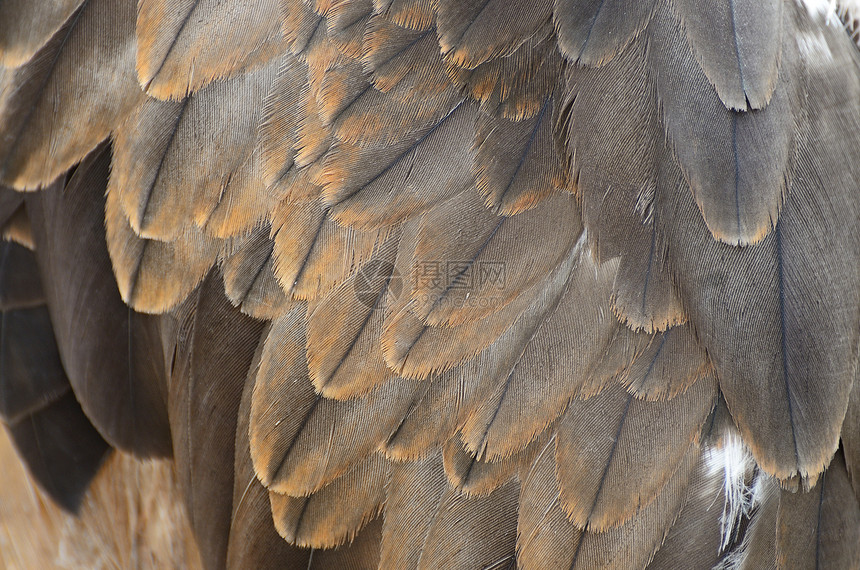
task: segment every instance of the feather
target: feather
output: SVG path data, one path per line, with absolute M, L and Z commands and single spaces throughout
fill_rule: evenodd
M 1 319 L 0 349 L 4 359 L 0 362 L 0 416 L 5 424 L 12 426 L 19 423 L 28 421 L 29 417 L 63 398 L 71 389 L 63 369 L 55 341 L 48 311 L 43 300 L 39 305 L 28 307 L 17 307 L 3 303 Z M 2 242 L 2 263 L 21 269 L 20 263 L 28 261 L 35 264 L 35 259 L 26 260 L 22 255 L 17 257 L 9 251 L 11 247 L 18 248 L 22 247 L 6 242 Z M 4 292 L 8 281 L 5 266 L 2 277 Z
M 399 374 L 413 378 L 421 378 L 446 371 L 475 356 L 495 342 L 520 319 L 529 314 L 544 314 L 563 292 L 573 267 L 579 258 L 576 252 L 571 252 L 546 278 L 525 290 L 514 300 L 502 309 L 482 319 L 474 320 L 459 326 L 449 327 L 428 326 L 413 313 L 409 304 L 391 311 L 395 316 L 387 320 L 381 341 L 387 364 Z M 422 268 L 422 276 L 435 277 L 436 264 Z M 401 252 L 405 248 L 401 241 Z
M 233 469 L 224 467 L 233 463 L 238 412 L 244 380 L 262 332 L 263 324 L 239 313 L 224 295 L 221 276 L 214 269 L 178 313 L 179 322 L 172 359 L 169 400 L 169 411 L 176 473 L 193 529 L 204 560 L 209 567 L 223 567 L 226 558 L 233 494 Z
M 17 67 L 26 63 L 41 47 L 45 45 L 84 0 L 52 0 L 37 2 L 29 0 L 5 1 L 0 7 L 0 65 L 7 67 Z
M 318 32 L 324 31 L 325 23 L 322 17 L 313 10 L 302 0 L 280 0 L 279 4 L 282 23 L 281 30 L 291 53 L 300 57 Z
M 709 373 L 710 365 L 706 354 L 697 341 L 690 327 L 684 325 L 674 327 L 665 332 L 653 336 L 641 354 L 636 357 L 621 377 L 629 392 L 638 398 L 655 401 L 666 398 L 672 398 L 685 391 L 701 377 Z
M 334 2 L 326 17 L 329 36 L 341 52 L 350 58 L 357 59 L 361 57 L 367 25 L 373 11 L 373 0 L 349 0 L 345 1 Z
M 513 552 L 516 533 L 515 508 L 518 485 L 514 480 L 485 497 L 470 497 L 448 487 L 440 454 L 436 453 L 424 460 L 394 465 L 388 482 L 382 543 L 380 568 L 498 568 L 494 564 L 507 562 L 513 567 Z
M 488 61 L 472 69 L 467 69 L 448 63 L 447 73 L 455 84 L 480 102 L 485 113 L 515 120 L 534 117 L 544 106 L 546 101 L 557 87 L 562 74 L 564 62 L 557 49 L 554 36 L 550 36 L 542 40 L 526 42 L 509 56 Z
M 778 82 L 784 29 L 783 14 L 783 2 L 779 0 L 756 1 L 748 0 L 675 0 L 674 5 L 696 58 L 726 107 L 740 111 L 764 108 L 770 101 Z
M 779 486 L 774 479 L 764 477 L 757 481 L 756 496 L 757 508 L 752 514 L 749 526 L 741 546 L 736 555 L 738 562 L 737 566 L 745 570 L 777 570 L 776 553 L 776 534 L 780 496 Z
M 779 567 L 812 568 L 860 568 L 860 506 L 853 493 L 842 456 L 837 453 L 829 467 L 821 476 L 816 486 L 807 491 L 792 492 L 781 490 L 776 531 L 777 561 Z
M 687 46 L 678 23 L 661 16 L 652 28 L 654 66 L 659 69 L 657 87 L 663 118 L 670 142 L 708 227 L 715 238 L 737 246 L 757 243 L 775 226 L 790 176 L 795 144 L 795 125 L 799 118 L 798 111 L 802 106 L 801 83 L 797 50 L 787 33 L 780 79 L 769 105 L 758 112 L 737 112 L 725 108 Z M 737 2 L 752 7 L 753 3 Z
M 113 276 L 104 234 L 104 196 L 109 167 L 108 148 L 104 147 L 89 156 L 76 170 L 64 189 L 59 183 L 37 193 L 27 194 L 27 208 L 32 221 L 40 272 L 62 361 L 76 396 L 93 425 L 112 446 L 144 456 L 167 456 L 172 453 L 167 413 L 167 382 L 164 356 L 160 340 L 160 322 L 158 318 L 137 313 L 123 304 Z
M 3 241 L 0 245 L 0 310 L 5 311 L 38 307 L 46 304 L 34 253 L 19 244 Z
M 273 255 L 274 243 L 270 238 L 270 226 L 264 225 L 254 229 L 248 237 L 236 239 L 231 247 L 232 251 L 222 262 L 223 279 L 226 293 L 231 302 L 244 313 L 255 318 L 272 320 L 287 310 L 288 299 L 277 281 L 274 271 L 274 259 Z
M 164 0 L 139 0 L 137 14 L 137 72 L 140 84 L 149 95 L 162 99 L 182 99 L 214 80 L 228 77 L 253 65 L 266 62 L 280 53 L 283 48 L 277 0 L 264 0 L 246 5 L 239 2 L 231 2 L 226 6 L 218 0 L 185 0 L 172 4 Z
M 418 565 L 419 569 L 456 568 L 511 569 L 516 568 L 515 551 L 517 532 L 517 521 L 516 506 L 519 493 L 519 482 L 513 479 L 487 496 L 472 497 L 456 492 L 447 492 L 440 504 L 426 537 L 423 552 Z
M 613 288 L 611 301 L 613 310 L 619 319 L 632 329 L 653 333 L 682 325 L 688 320 L 669 269 L 666 248 L 659 244 L 657 224 L 653 222 L 646 224 L 635 224 L 632 228 L 628 226 L 629 249 L 622 255 Z
M 331 209 L 331 216 L 338 222 L 361 229 L 368 229 L 390 224 L 419 214 L 436 204 L 460 193 L 473 182 L 471 167 L 473 156 L 471 146 L 477 110 L 472 105 L 461 105 L 431 127 L 400 140 L 384 149 L 365 149 L 358 145 L 341 142 L 335 145 L 325 158 L 323 172 L 318 182 L 323 186 L 323 200 Z
M 273 252 L 275 274 L 283 289 L 293 298 L 304 299 L 313 299 L 325 293 L 344 280 L 368 260 L 381 243 L 385 240 L 390 230 L 362 231 L 340 226 L 328 217 L 328 211 L 313 201 L 299 200 L 295 202 L 287 198 L 271 213 L 272 227 L 272 238 L 275 243 Z
M 393 379 L 362 398 L 346 401 L 335 401 L 316 394 L 309 378 L 305 352 L 304 309 L 295 309 L 275 322 L 265 342 L 251 409 L 251 452 L 258 477 L 271 491 L 296 496 L 303 496 L 315 492 L 347 471 L 377 449 L 394 428 L 399 417 L 409 405 L 417 387 L 414 381 Z
M 567 91 L 557 119 L 557 127 L 566 138 L 577 188 L 582 201 L 583 221 L 589 232 L 589 241 L 599 260 L 622 256 L 613 291 L 613 307 L 621 320 L 633 328 L 649 331 L 664 329 L 683 320 L 680 304 L 669 278 L 664 249 L 656 247 L 655 217 L 659 214 L 653 206 L 656 181 L 655 146 L 664 134 L 658 123 L 656 99 L 653 82 L 648 76 L 645 47 L 636 43 L 599 70 L 584 68 L 569 68 L 566 79 Z
M 19 244 L 28 249 L 34 249 L 35 245 L 33 239 L 31 223 L 25 208 L 22 203 L 7 220 L 2 227 L 2 239 Z
M 387 482 L 381 550 L 380 568 L 391 568 L 412 569 L 417 568 L 422 557 L 430 527 L 444 496 L 450 491 L 443 467 L 441 454 L 436 453 L 422 460 L 393 464 Z
M 848 474 L 858 499 L 860 502 L 860 380 L 858 374 L 860 368 L 857 369 L 846 415 L 842 426 L 841 441 Z
M 132 57 L 134 41 L 134 5 L 126 0 L 87 0 L 37 53 L 29 63 L 16 69 L 0 71 L 0 124 L 4 125 L 4 133 L 0 140 L 0 179 L 17 188 L 33 189 L 49 183 L 82 159 L 107 136 L 144 97 L 135 79 Z
M 401 26 L 385 16 L 376 15 L 370 20 L 365 38 L 362 62 L 365 71 L 371 75 L 371 80 L 375 88 L 384 93 L 388 92 L 402 81 L 408 81 L 417 89 L 416 94 L 437 93 L 448 87 L 449 83 L 445 70 L 445 64 L 439 56 L 437 39 L 432 28 L 416 30 Z
M 308 54 L 310 91 L 317 100 L 319 117 L 324 125 L 329 128 L 340 117 L 348 114 L 353 105 L 366 93 L 371 91 L 370 79 L 365 73 L 360 61 L 342 55 L 336 48 L 336 44 L 327 36 L 322 36 L 313 52 Z
M 149 98 L 131 114 L 115 135 L 112 171 L 108 192 L 116 195 L 133 230 L 143 238 L 167 241 L 177 239 L 193 222 L 218 238 L 236 235 L 253 227 L 277 201 L 277 196 L 270 195 L 261 179 L 258 156 L 255 152 L 258 125 L 262 119 L 264 98 L 270 92 L 280 61 L 275 59 L 268 64 L 227 80 L 215 82 L 181 101 L 165 102 Z
M 297 58 L 285 55 L 281 60 L 280 66 L 271 88 L 265 99 L 262 120 L 259 125 L 258 150 L 264 182 L 268 186 L 276 186 L 268 192 L 273 194 L 294 196 L 295 162 L 299 128 L 302 106 L 308 96 L 307 67 Z
M 703 570 L 715 568 L 721 559 L 722 548 L 721 522 L 727 498 L 724 491 L 724 468 L 718 463 L 719 450 L 709 447 L 703 447 L 701 455 L 688 487 L 683 507 L 677 519 L 647 569 L 652 570 L 687 568 Z
M 84 494 L 109 448 L 87 419 L 74 397 L 62 366 L 33 253 L 16 244 L 3 241 L 0 245 L 0 367 L 0 422 L 8 429 L 20 457 L 28 465 L 31 475 L 50 497 L 66 510 L 74 512 L 78 510 Z
M 860 175 L 846 150 L 860 145 L 854 106 L 860 95 L 860 81 L 843 71 L 853 65 L 853 44 L 837 30 L 821 28 L 821 37 L 836 60 L 818 59 L 809 65 L 808 99 L 816 102 L 816 113 L 809 113 L 799 134 L 797 168 L 777 229 L 757 245 L 739 250 L 711 240 L 677 172 L 672 173 L 672 164 L 664 160 L 665 184 L 658 193 L 668 213 L 665 227 L 673 269 L 693 327 L 715 366 L 728 407 L 758 464 L 768 473 L 784 480 L 796 475 L 813 477 L 825 468 L 837 446 L 853 378 L 853 351 L 860 339 L 855 319 L 860 306 L 860 246 L 860 233 L 855 222 L 860 204 L 853 193 L 833 190 L 849 188 Z M 808 331 L 824 331 L 820 337 Z M 773 101 L 766 111 L 775 109 Z
M 382 530 L 382 517 L 377 518 L 366 524 L 351 543 L 332 550 L 313 551 L 312 558 L 310 562 L 309 570 L 325 570 L 333 568 L 348 570 L 375 570 L 380 568 L 380 546 Z
M 610 263 L 598 268 L 587 254 L 582 254 L 563 297 L 546 305 L 546 313 L 531 315 L 499 340 L 493 348 L 499 355 L 494 367 L 481 368 L 475 373 L 490 376 L 488 389 L 480 395 L 482 402 L 470 414 L 460 429 L 467 449 L 482 458 L 499 458 L 524 448 L 554 420 L 563 413 L 570 399 L 586 391 L 590 382 L 601 382 L 593 375 L 619 325 L 608 310 L 608 286 L 614 275 L 615 265 Z M 536 386 L 534 378 L 542 378 Z
M 693 384 L 690 389 L 670 400 L 658 402 L 648 402 L 636 399 L 619 386 L 610 387 L 590 399 L 572 401 L 558 427 L 556 455 L 561 506 L 575 525 L 595 531 L 603 531 L 623 523 L 657 497 L 690 450 L 698 445 L 699 435 L 715 404 L 717 390 L 713 376 L 705 376 Z
M 321 91 L 316 94 L 320 102 L 320 116 L 324 124 L 332 128 L 339 140 L 364 146 L 383 147 L 430 128 L 451 112 L 463 99 L 448 79 L 438 50 L 428 36 L 419 36 L 425 40 L 414 42 L 411 32 L 381 23 L 372 25 L 368 34 L 363 61 L 347 62 L 336 74 L 330 71 L 336 64 L 316 65 L 309 59 L 311 70 L 311 86 L 315 84 L 314 73 L 323 73 Z M 380 67 L 380 80 L 385 91 L 380 91 L 366 81 L 374 78 L 365 74 L 365 66 L 374 64 Z M 330 98 L 338 105 L 326 104 Z M 326 63 L 329 58 L 323 58 L 322 64 Z
M 698 450 L 689 453 L 655 500 L 642 508 L 626 523 L 603 532 L 593 532 L 579 528 L 569 521 L 559 503 L 554 458 L 555 439 L 551 440 L 537 458 L 522 485 L 519 506 L 517 549 L 518 566 L 526 570 L 579 569 L 641 568 L 646 566 L 663 541 L 682 506 L 685 491 L 688 487 Z
M 250 452 L 249 437 L 250 410 L 255 380 L 264 343 L 259 342 L 245 381 L 238 413 L 238 419 L 235 436 L 235 452 L 232 513 L 227 554 L 226 567 L 232 569 L 246 566 L 263 570 L 283 568 L 307 568 L 312 554 L 311 550 L 301 549 L 285 541 L 275 529 L 268 493 L 256 476 Z M 268 335 L 270 325 L 266 324 L 263 333 L 263 339 Z
M 269 491 L 269 495 L 276 528 L 281 536 L 289 542 L 302 547 L 323 548 L 332 548 L 352 541 L 361 528 L 378 514 L 385 496 L 385 485 L 388 461 L 379 453 L 371 455 L 342 476 L 307 497 L 293 497 Z
M 525 42 L 533 38 L 540 39 L 551 33 L 551 16 L 552 6 L 549 0 L 530 1 L 522 0 L 508 2 L 496 0 L 438 0 L 436 5 L 439 42 L 443 55 L 460 67 L 473 68 L 489 60 L 510 54 Z
M 381 14 L 386 18 L 390 19 L 398 25 L 412 29 L 421 30 L 426 29 L 433 25 L 435 18 L 435 14 L 433 8 L 432 0 L 374 0 L 374 13 Z
M 566 257 L 580 236 L 580 219 L 572 196 L 560 195 L 543 201 L 539 206 L 515 216 L 499 217 L 487 210 L 476 192 L 466 192 L 436 206 L 423 217 L 414 258 L 419 265 L 436 262 L 445 264 L 445 278 L 441 284 L 425 279 L 411 292 L 416 304 L 416 314 L 432 325 L 455 325 L 486 316 L 510 303 L 518 293 L 546 276 Z M 504 282 L 489 278 L 486 270 L 503 266 Z
M 619 53 L 647 26 L 655 4 L 654 0 L 614 0 L 609 2 L 594 0 L 555 0 L 553 10 L 553 18 L 558 39 L 559 50 L 567 59 L 576 64 L 588 66 L 601 66 L 608 62 Z
M 222 244 L 220 240 L 209 237 L 195 226 L 188 228 L 175 241 L 148 240 L 135 234 L 123 212 L 116 192 L 108 192 L 105 207 L 105 223 L 108 248 L 122 299 L 134 309 L 141 312 L 158 313 L 174 308 L 194 289 L 216 262 Z M 103 168 L 107 171 L 107 163 Z
M 535 455 L 546 445 L 546 438 L 537 438 L 526 448 L 503 459 L 492 461 L 480 460 L 466 449 L 460 437 L 455 435 L 447 441 L 443 449 L 443 456 L 445 472 L 451 485 L 458 490 L 470 496 L 481 495 L 488 495 L 516 476 L 521 468 L 530 467 Z
M 685 318 L 668 270 L 665 248 L 657 246 L 657 223 L 661 214 L 654 204 L 656 182 L 655 149 L 664 136 L 659 122 L 654 82 L 648 71 L 647 56 L 643 42 L 632 46 L 600 69 L 570 68 L 567 74 L 567 93 L 558 118 L 558 126 L 567 137 L 578 194 L 582 198 L 583 221 L 589 232 L 591 245 L 600 261 L 621 255 L 620 266 L 613 289 L 613 307 L 621 320 L 630 327 L 651 332 L 681 323 Z
M 256 476 L 248 438 L 251 404 L 255 380 L 264 343 L 259 342 L 242 391 L 242 399 L 239 406 L 236 434 L 233 488 L 233 509 L 230 521 L 230 535 L 227 551 L 227 568 L 239 568 L 245 565 L 261 569 L 290 567 L 307 568 L 312 551 L 299 548 L 285 541 L 275 529 L 268 493 Z M 268 323 L 263 330 L 263 339 L 268 335 Z
M 70 391 L 42 409 L 37 411 L 18 424 L 7 426 L 19 455 L 27 465 L 32 476 L 52 499 L 69 512 L 78 512 L 86 491 L 97 472 L 110 448 L 88 420 L 71 391 Z
M 548 99 L 534 118 L 516 122 L 483 114 L 479 115 L 475 138 L 475 171 L 478 189 L 484 198 L 488 207 L 496 214 L 513 215 L 535 206 L 559 189 L 566 189 L 569 183 L 569 177 L 552 135 L 552 99 Z
M 391 378 L 394 374 L 386 365 L 380 343 L 383 313 L 392 300 L 402 294 L 403 284 L 399 274 L 395 271 L 394 262 L 400 235 L 396 232 L 382 243 L 377 253 L 358 271 L 318 302 L 310 302 L 308 310 L 307 347 L 308 366 L 315 390 L 327 398 L 344 399 L 363 395 Z

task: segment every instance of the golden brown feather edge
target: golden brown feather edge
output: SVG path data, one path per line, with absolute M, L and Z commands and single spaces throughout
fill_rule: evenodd
M 701 545 L 696 567 L 780 567 L 799 559 L 809 566 L 858 567 L 858 523 L 856 382 L 860 304 L 857 153 L 860 88 L 856 48 L 837 17 L 851 13 L 790 1 L 535 2 L 388 0 L 231 2 L 227 12 L 204 0 L 183 2 L 171 13 L 157 0 L 60 2 L 42 24 L 26 6 L 15 13 L 33 34 L 2 38 L 0 176 L 21 190 L 45 186 L 81 160 L 67 187 L 33 193 L 34 239 L 61 359 L 88 419 L 112 445 L 145 454 L 174 454 L 192 524 L 210 567 L 293 563 L 315 567 L 587 568 L 674 567 L 685 544 Z M 107 258 L 119 283 L 109 303 L 88 290 L 88 274 L 104 288 Z M 77 330 L 82 309 L 104 312 L 93 329 Z M 125 380 L 119 413 L 106 397 L 120 376 Z M 271 321 L 258 344 L 260 324 L 240 314 Z M 235 456 L 235 473 L 224 472 L 224 456 Z M 87 154 L 109 134 L 114 143 Z M 85 239 L 71 237 L 85 218 Z

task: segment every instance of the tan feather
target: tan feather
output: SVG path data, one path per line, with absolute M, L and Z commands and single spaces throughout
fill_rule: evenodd
M 132 59 L 134 46 L 134 6 L 126 0 L 88 0 L 32 59 L 28 64 L 13 70 L 0 70 L 0 124 L 4 125 L 4 135 L 0 141 L 0 179 L 20 189 L 32 189 L 49 183 L 82 159 L 107 136 L 144 97 L 135 79 Z
M 194 223 L 216 237 L 233 236 L 251 229 L 277 201 L 278 196 L 272 196 L 261 179 L 260 158 L 255 151 L 258 139 L 257 130 L 263 116 L 263 102 L 275 79 L 279 63 L 276 59 L 264 66 L 227 80 L 215 82 L 181 101 L 165 102 L 149 98 L 130 116 L 116 134 L 112 176 L 109 191 L 120 199 L 123 211 L 135 232 L 148 239 L 173 240 Z M 189 169 L 188 164 L 199 164 Z
M 139 0 L 137 14 L 137 72 L 140 84 L 149 95 L 162 99 L 182 99 L 214 80 L 229 77 L 239 71 L 269 60 L 282 52 L 284 47 L 279 24 L 278 0 L 263 0 L 248 5 L 230 1 L 228 9 L 216 0 L 183 0 L 172 4 L 164 0 Z
M 647 402 L 636 399 L 619 386 L 609 387 L 598 395 L 586 400 L 573 400 L 558 427 L 556 456 L 561 506 L 575 525 L 595 531 L 603 531 L 623 523 L 657 497 L 690 450 L 697 445 L 704 424 L 713 410 L 717 393 L 715 380 L 712 375 L 701 378 L 685 392 L 670 400 L 659 402 Z
M 269 495 L 276 528 L 284 539 L 298 546 L 325 549 L 351 542 L 366 523 L 375 517 L 379 511 L 385 496 L 385 484 L 387 476 L 387 460 L 379 454 L 373 454 L 340 477 L 307 497 L 293 497 L 269 491 Z
M 18 0 L 0 4 L 0 65 L 7 67 L 17 67 L 26 63 L 41 47 L 45 45 L 81 4 L 83 0 L 52 0 L 41 2 L 34 2 L 30 0 Z

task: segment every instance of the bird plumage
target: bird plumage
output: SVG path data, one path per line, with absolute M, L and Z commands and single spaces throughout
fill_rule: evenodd
M 0 7 L 0 180 L 0 209 L 4 241 L 0 269 L 0 309 L 3 315 L 0 411 L 35 480 L 66 508 L 75 509 L 109 446 L 143 457 L 168 457 L 205 567 L 345 568 L 859 568 L 860 560 L 858 361 L 860 346 L 860 62 L 851 5 L 789 0 L 538 0 L 281 0 L 277 1 L 43 0 L 44 13 L 16 1 Z

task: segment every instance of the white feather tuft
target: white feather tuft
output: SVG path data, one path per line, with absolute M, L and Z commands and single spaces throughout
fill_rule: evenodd
M 750 486 L 750 479 L 755 466 L 754 460 L 739 436 L 734 433 L 729 433 L 722 438 L 718 446 L 710 447 L 705 450 L 708 468 L 711 475 L 717 476 L 722 470 L 725 500 L 720 522 L 721 534 L 721 549 L 725 550 L 730 544 L 740 523 L 750 512 L 756 503 L 754 488 Z

